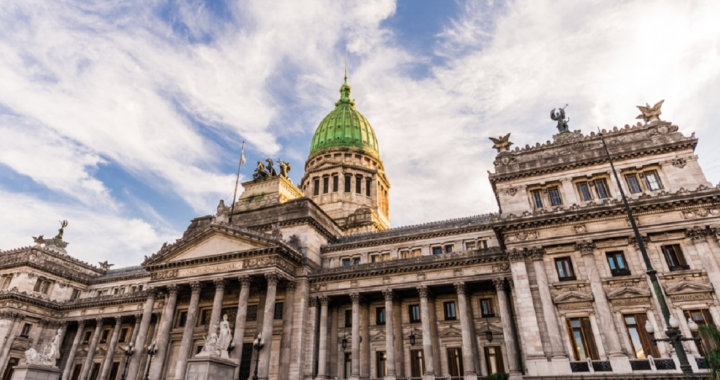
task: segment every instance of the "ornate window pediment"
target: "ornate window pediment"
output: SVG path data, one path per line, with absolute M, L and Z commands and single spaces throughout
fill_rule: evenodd
M 441 337 L 462 337 L 462 331 L 456 327 L 450 326 L 442 330 L 438 335 Z
M 386 340 L 386 336 L 384 331 L 382 330 L 381 330 L 371 337 L 371 341 L 384 341 Z
M 592 294 L 587 293 L 574 290 L 569 290 L 555 295 L 553 301 L 557 304 L 563 303 L 584 302 L 593 301 L 593 297 Z
M 679 281 L 666 287 L 666 293 L 672 295 L 679 294 L 694 293 L 709 292 L 713 291 L 713 287 L 711 284 L 688 280 L 684 278 Z
M 623 286 L 611 290 L 606 292 L 608 299 L 620 299 L 631 298 L 650 297 L 651 295 L 650 291 L 644 288 L 632 286 Z

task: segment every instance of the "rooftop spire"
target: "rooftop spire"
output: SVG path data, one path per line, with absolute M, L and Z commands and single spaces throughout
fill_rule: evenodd
M 347 53 L 346 51 L 345 64 L 345 70 L 344 83 L 347 84 L 348 75 L 347 72 Z

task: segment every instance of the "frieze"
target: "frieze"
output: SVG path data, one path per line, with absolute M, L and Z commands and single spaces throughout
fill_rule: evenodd
M 178 270 L 168 270 L 170 271 L 155 272 L 151 273 L 151 280 L 154 281 L 158 281 L 162 280 L 171 279 L 178 277 Z
M 650 304 L 650 300 L 649 296 L 644 298 L 631 298 L 611 299 L 610 301 L 613 306 L 618 306 L 639 305 L 648 305 Z
M 688 219 L 703 218 L 711 216 L 716 216 L 720 215 L 720 208 L 714 207 L 708 208 L 703 207 L 693 210 L 686 210 L 682 212 L 683 218 Z
M 211 273 L 218 273 L 243 269 L 243 262 L 237 262 L 233 263 L 221 264 L 214 265 L 204 266 L 192 268 L 182 269 L 176 271 L 176 277 L 185 277 L 201 275 Z
M 557 306 L 559 310 L 568 310 L 587 309 L 591 309 L 592 307 L 592 303 L 590 302 L 573 302 L 571 303 L 565 303 L 557 304 Z
M 506 272 L 510 270 L 510 266 L 509 262 L 499 262 L 501 263 L 493 264 L 492 269 L 493 273 L 499 273 Z
M 506 235 L 506 241 L 509 243 L 520 241 L 522 241 L 533 240 L 538 239 L 539 235 L 537 231 L 522 231 L 515 233 Z
M 706 300 L 710 301 L 714 300 L 712 293 L 708 292 L 703 292 L 701 293 L 695 293 L 679 294 L 669 295 L 672 301 L 697 301 L 701 300 L 705 301 Z

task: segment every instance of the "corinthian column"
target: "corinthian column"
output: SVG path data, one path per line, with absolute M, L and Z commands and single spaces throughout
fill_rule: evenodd
M 143 357 L 148 330 L 151 322 L 154 304 L 157 291 L 151 288 L 147 290 L 148 297 L 144 306 L 142 318 L 136 339 L 134 345 L 136 348 L 132 357 L 131 358 L 127 373 L 127 379 L 135 379 L 140 368 L 140 363 Z
M 264 343 L 264 348 L 260 352 L 258 375 L 261 380 L 265 380 L 268 379 L 270 366 L 272 343 L 272 334 L 274 318 L 274 313 L 278 280 L 278 276 L 273 274 L 267 274 L 266 277 L 268 285 L 266 294 L 266 298 L 264 310 L 264 316 L 262 330 L 262 339 Z
M 102 380 L 107 380 L 112 365 L 115 348 L 117 344 L 119 335 L 121 328 L 122 320 L 121 316 L 116 316 L 113 331 L 110 342 L 107 348 L 105 359 L 103 363 L 101 373 L 99 379 Z
M 324 294 L 320 298 L 321 309 L 320 314 L 319 346 L 317 376 L 318 379 L 323 379 L 327 378 L 327 347 L 328 341 L 327 334 L 328 304 L 329 300 Z
M 185 373 L 187 360 L 190 356 L 193 340 L 193 334 L 197 319 L 199 299 L 202 286 L 199 282 L 190 283 L 191 291 L 190 305 L 189 306 L 182 338 L 175 369 L 175 379 L 180 380 L 185 379 Z
M 385 380 L 396 380 L 396 375 L 394 330 L 393 309 L 393 293 L 391 289 L 387 289 L 382 291 L 385 301 L 385 319 L 386 323 L 385 327 L 386 341 L 386 357 L 387 376 L 385 376 Z
M 213 301 L 213 307 L 212 309 L 210 323 L 208 327 L 209 331 L 213 331 L 219 322 L 221 318 L 223 298 L 224 294 L 225 284 L 225 279 L 215 279 L 213 282 L 215 286 L 215 293 Z
M 0 373 L 4 373 L 9 359 L 8 357 L 13 344 L 15 339 L 18 335 L 19 331 L 22 327 L 25 316 L 21 314 L 15 314 L 13 319 L 14 321 L 12 326 L 9 330 L 7 338 L 0 357 Z
M 429 289 L 424 286 L 417 288 L 420 298 L 421 323 L 422 327 L 423 359 L 425 366 L 425 373 L 423 377 L 424 380 L 432 380 L 435 378 L 434 369 L 434 361 L 432 345 L 432 338 L 430 316 L 430 312 L 428 302 Z
M 510 377 L 514 380 L 517 379 L 522 379 L 522 374 L 520 370 L 520 360 L 517 348 L 518 347 L 510 310 L 508 295 L 505 289 L 505 279 L 494 279 L 493 282 L 496 288 L 498 298 L 498 302 L 506 351 L 508 359 L 508 369 Z
M 464 380 L 472 380 L 477 379 L 477 374 L 475 370 L 475 365 L 473 357 L 472 334 L 471 321 L 469 321 L 466 293 L 466 287 L 464 283 L 460 282 L 454 284 L 457 293 L 458 301 L 458 315 L 460 319 L 462 332 L 463 359 L 464 375 Z
M 357 293 L 351 293 L 350 296 L 352 303 L 352 309 L 351 348 L 351 373 L 350 380 L 358 380 L 360 376 L 360 324 L 359 313 L 360 295 Z
M 157 353 L 154 360 L 151 365 L 149 377 L 152 380 L 156 380 L 160 379 L 161 374 L 165 359 L 169 342 L 169 338 L 177 302 L 178 292 L 178 285 L 172 284 L 167 286 L 168 292 L 168 296 L 167 300 L 157 335 L 156 348 L 157 346 Z
M 103 322 L 103 318 L 96 318 L 96 326 L 90 345 L 88 349 L 87 355 L 79 380 L 87 380 L 91 368 L 93 363 L 93 360 L 102 330 Z
M 239 279 L 241 288 L 240 289 L 238 308 L 236 314 L 235 328 L 233 337 L 233 341 L 235 348 L 232 353 L 232 358 L 237 360 L 238 364 L 241 361 L 242 349 L 245 332 L 247 315 L 247 304 L 249 296 L 250 284 L 250 278 L 246 276 L 239 277 Z M 239 365 L 235 371 L 234 378 L 237 378 L 239 373 Z
M 565 352 L 558 324 L 558 320 L 553 299 L 550 291 L 548 278 L 546 273 L 543 259 L 544 251 L 541 249 L 535 249 L 529 252 L 532 254 L 533 266 L 536 273 L 536 279 L 538 286 L 538 290 L 542 304 L 543 313 L 548 334 L 551 345 L 552 353 L 553 358 L 566 358 L 567 356 Z
M 283 312 L 283 318 L 282 333 L 280 351 L 280 359 L 278 375 L 278 380 L 284 380 L 288 379 L 290 368 L 292 331 L 294 308 L 295 282 L 288 282 L 285 287 L 285 296 Z
M 78 323 L 76 334 L 74 338 L 72 346 L 65 364 L 62 376 L 63 379 L 69 379 L 70 374 L 72 370 L 74 360 L 79 347 L 85 325 L 85 321 L 81 319 Z
M 707 241 L 707 237 L 708 231 L 699 227 L 696 227 L 687 231 L 687 235 L 691 240 L 702 262 L 703 266 L 707 273 L 709 279 L 715 289 L 715 294 L 716 298 L 720 299 L 720 271 L 714 255 Z

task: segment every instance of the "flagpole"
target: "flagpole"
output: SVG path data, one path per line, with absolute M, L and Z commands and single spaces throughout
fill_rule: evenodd
M 243 141 L 242 145 L 241 152 L 236 180 L 235 191 L 234 189 L 233 199 L 230 216 L 229 217 L 229 222 L 231 225 L 233 216 L 235 203 L 236 201 L 236 196 L 239 183 L 239 178 L 241 167 L 244 161 L 245 161 L 244 152 L 244 147 L 245 141 Z
M 636 223 L 630 206 L 624 193 L 620 179 L 614 165 L 606 143 L 602 133 L 598 127 L 599 136 L 601 140 L 618 187 L 627 214 L 639 249 L 646 267 L 646 274 L 650 278 L 656 298 L 662 314 L 663 319 L 666 324 L 666 329 L 665 331 L 667 338 L 659 339 L 654 339 L 654 332 L 647 328 L 654 342 L 661 341 L 668 341 L 675 349 L 682 372 L 685 378 L 692 378 L 694 375 L 686 353 L 681 341 L 697 340 L 693 338 L 684 338 L 678 327 L 672 326 L 670 321 L 671 315 L 656 274 L 657 273 L 652 265 L 643 240 Z

